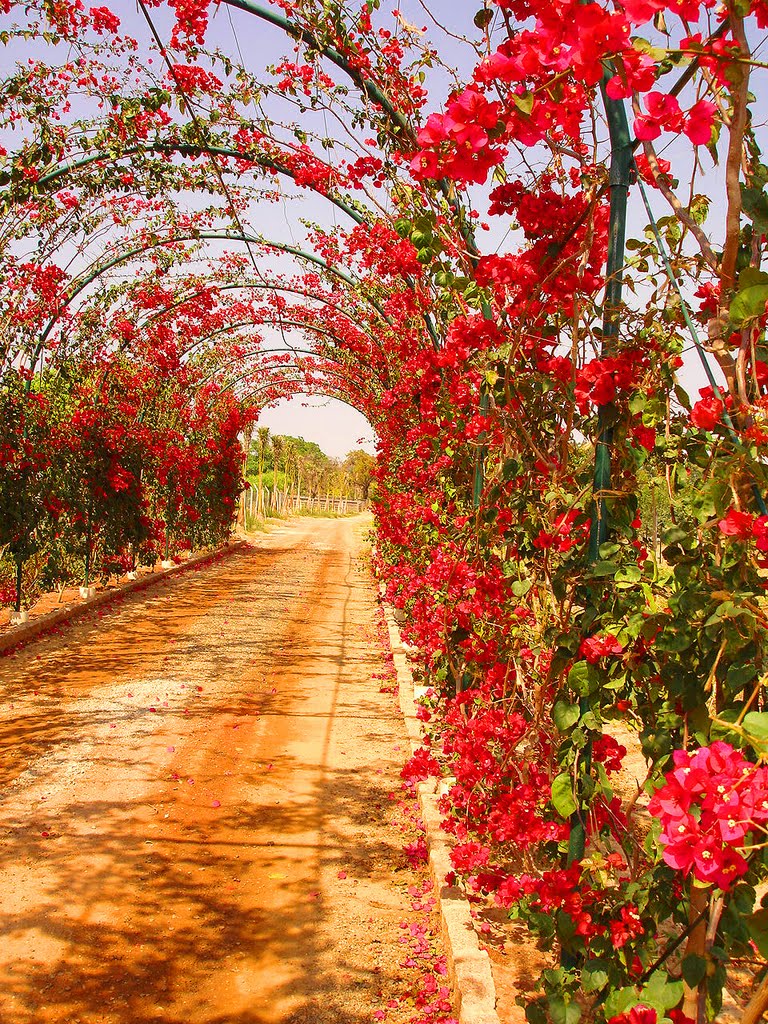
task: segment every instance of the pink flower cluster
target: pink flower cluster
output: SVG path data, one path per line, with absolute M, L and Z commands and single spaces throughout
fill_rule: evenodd
M 749 869 L 745 853 L 748 833 L 768 821 L 768 767 L 755 765 L 746 759 L 743 753 L 722 741 L 715 741 L 708 747 L 702 747 L 694 752 L 678 750 L 673 753 L 675 768 L 665 776 L 665 783 L 654 795 L 649 804 L 649 812 L 659 818 L 662 824 L 660 840 L 663 846 L 662 857 L 667 864 L 706 883 L 712 883 L 724 890 L 728 889 Z

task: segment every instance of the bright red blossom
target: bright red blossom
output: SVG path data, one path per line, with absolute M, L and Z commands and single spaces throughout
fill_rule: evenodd
M 661 841 L 664 861 L 684 874 L 692 873 L 696 878 L 727 890 L 747 871 L 748 863 L 745 848 L 749 831 L 768 822 L 768 768 L 750 763 L 742 753 L 721 740 L 692 752 L 678 750 L 673 753 L 675 768 L 665 776 L 665 784 L 656 791 L 649 804 L 649 812 L 662 822 Z

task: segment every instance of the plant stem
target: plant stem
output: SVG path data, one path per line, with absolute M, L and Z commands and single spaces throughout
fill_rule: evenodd
M 692 889 L 689 910 L 689 933 L 684 956 L 695 955 L 704 957 L 706 950 L 707 924 L 706 919 L 708 907 L 709 895 L 708 890 L 696 887 L 692 884 Z M 699 985 L 691 987 L 684 981 L 683 1013 L 695 1021 L 698 1020 Z

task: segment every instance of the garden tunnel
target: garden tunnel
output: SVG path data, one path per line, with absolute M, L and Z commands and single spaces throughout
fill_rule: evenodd
M 2 211 L 0 548 L 17 585 L 27 564 L 104 561 L 123 568 L 184 543 L 212 544 L 228 534 L 241 488 L 242 438 L 253 434 L 264 406 L 290 394 L 329 394 L 361 411 L 377 431 L 376 569 L 389 601 L 400 609 L 438 720 L 434 748 L 414 759 L 413 778 L 441 772 L 455 779 L 445 809 L 458 882 L 507 906 L 560 957 L 528 1009 L 531 1022 L 699 1022 L 717 1015 L 728 958 L 766 950 L 765 909 L 755 908 L 755 886 L 766 879 L 766 607 L 768 390 L 765 131 L 756 100 L 764 83 L 765 0 L 725 5 L 484 0 L 477 12 L 383 3 L 140 0 L 137 13 L 73 3 L 5 0 L 2 45 L 25 56 L 5 78 L 0 119 Z M 613 786 L 623 758 L 618 727 L 629 729 L 648 776 L 630 798 Z M 682 387 L 691 340 L 710 369 L 697 398 Z M 652 790 L 653 829 L 640 842 L 635 815 Z M 717 831 L 725 806 L 704 800 L 719 784 L 738 813 Z M 699 782 L 674 802 L 675 771 L 694 771 Z M 263 45 L 241 55 L 246 31 Z M 65 520 L 72 551 L 56 548 Z M 762 1012 L 758 991 L 744 1021 Z

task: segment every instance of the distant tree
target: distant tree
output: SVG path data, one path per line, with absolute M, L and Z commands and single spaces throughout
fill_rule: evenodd
M 278 508 L 278 467 L 282 457 L 285 439 L 279 435 L 273 435 L 271 449 L 273 464 L 272 491 L 272 503 L 273 507 Z
M 364 500 L 368 499 L 372 476 L 375 465 L 375 458 L 362 449 L 356 449 L 348 453 L 343 464 L 343 469 L 346 475 L 348 483 L 348 489 L 352 490 L 354 497 L 358 497 Z
M 257 462 L 258 484 L 257 507 L 257 514 L 265 514 L 265 507 L 263 485 L 263 478 L 265 458 L 270 442 L 270 432 L 269 427 L 257 427 Z

